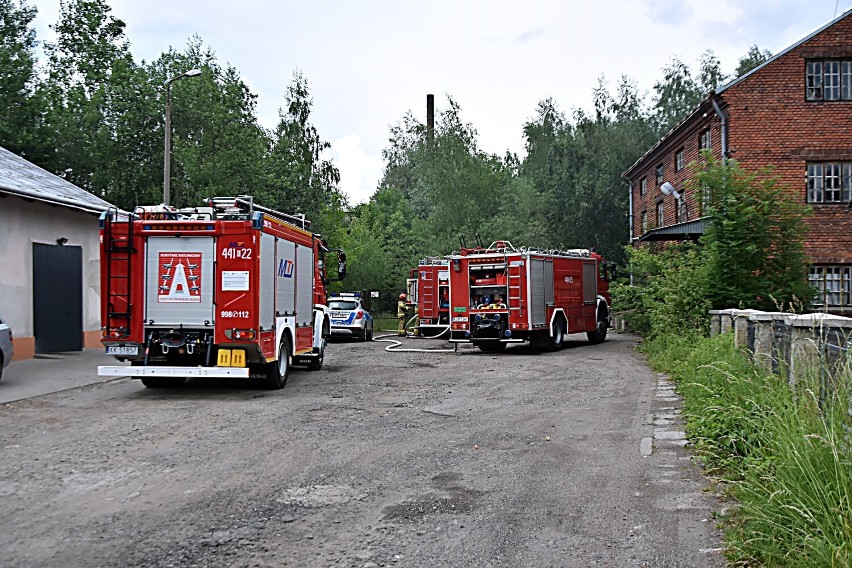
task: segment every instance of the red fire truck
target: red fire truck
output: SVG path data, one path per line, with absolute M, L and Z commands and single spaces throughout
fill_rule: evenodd
M 420 334 L 424 336 L 433 336 L 445 333 L 449 326 L 449 261 L 444 258 L 428 257 L 419 261 L 418 267 L 410 270 L 410 277 L 407 282 L 408 302 L 417 305 L 418 310 Z
M 100 216 L 102 341 L 107 353 L 131 362 L 131 366 L 101 366 L 98 375 L 139 377 L 147 387 L 178 386 L 188 377 L 231 377 L 258 379 L 269 389 L 281 389 L 286 382 L 291 364 L 320 370 L 330 329 L 326 297 L 326 258 L 331 251 L 302 215 L 289 215 L 256 205 L 248 195 L 235 198 L 212 198 L 204 207 L 177 209 L 166 206 L 138 207 L 132 214 L 109 210 Z M 337 280 L 345 276 L 345 254 L 337 250 Z
M 554 250 L 540 251 L 513 247 L 508 241 L 496 241 L 488 247 L 464 248 L 458 253 L 449 256 L 451 320 L 451 342 L 472 342 L 483 351 L 494 352 L 504 349 L 507 344 L 529 341 L 537 346 L 553 350 L 561 349 L 566 334 L 584 332 L 591 343 L 604 342 L 610 322 L 610 304 L 608 279 L 602 256 L 587 249 Z

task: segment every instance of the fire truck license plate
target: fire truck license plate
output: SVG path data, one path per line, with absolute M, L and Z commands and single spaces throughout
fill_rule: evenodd
M 106 355 L 138 355 L 138 346 L 106 346 Z

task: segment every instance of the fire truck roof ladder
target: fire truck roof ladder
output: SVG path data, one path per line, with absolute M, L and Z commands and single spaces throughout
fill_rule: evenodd
M 240 195 L 235 197 L 214 197 L 209 199 L 210 205 L 220 214 L 246 214 L 250 219 L 255 211 L 264 213 L 306 230 L 310 230 L 310 221 L 307 221 L 304 214 L 288 214 L 269 208 L 254 203 L 252 196 L 244 195 Z
M 117 208 L 111 206 L 101 216 L 105 251 L 106 252 L 107 316 L 105 335 L 114 337 L 125 338 L 129 335 L 131 313 L 130 292 L 132 262 L 131 255 L 137 252 L 133 245 L 133 215 L 129 214 L 126 217 L 127 231 L 125 235 L 116 236 L 113 230 L 113 225 L 120 214 Z

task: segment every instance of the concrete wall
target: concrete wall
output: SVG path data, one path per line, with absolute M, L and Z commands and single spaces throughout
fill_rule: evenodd
M 68 239 L 66 246 L 81 246 L 83 259 L 82 273 L 83 279 L 83 345 L 87 348 L 100 348 L 100 274 L 98 220 L 96 215 L 62 207 L 49 205 L 35 201 L 31 202 L 17 197 L 8 196 L 0 198 L 0 312 L 8 319 L 13 331 L 16 360 L 33 357 L 35 350 L 33 311 L 33 264 L 32 251 L 33 243 L 55 245 L 60 237 Z

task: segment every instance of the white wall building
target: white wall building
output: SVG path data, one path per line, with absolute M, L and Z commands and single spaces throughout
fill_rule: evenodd
M 8 319 L 13 331 L 15 359 L 31 358 L 37 353 L 81 350 L 85 348 L 100 348 L 100 282 L 98 215 L 112 205 L 107 202 L 33 164 L 5 149 L 0 147 L 0 312 Z

